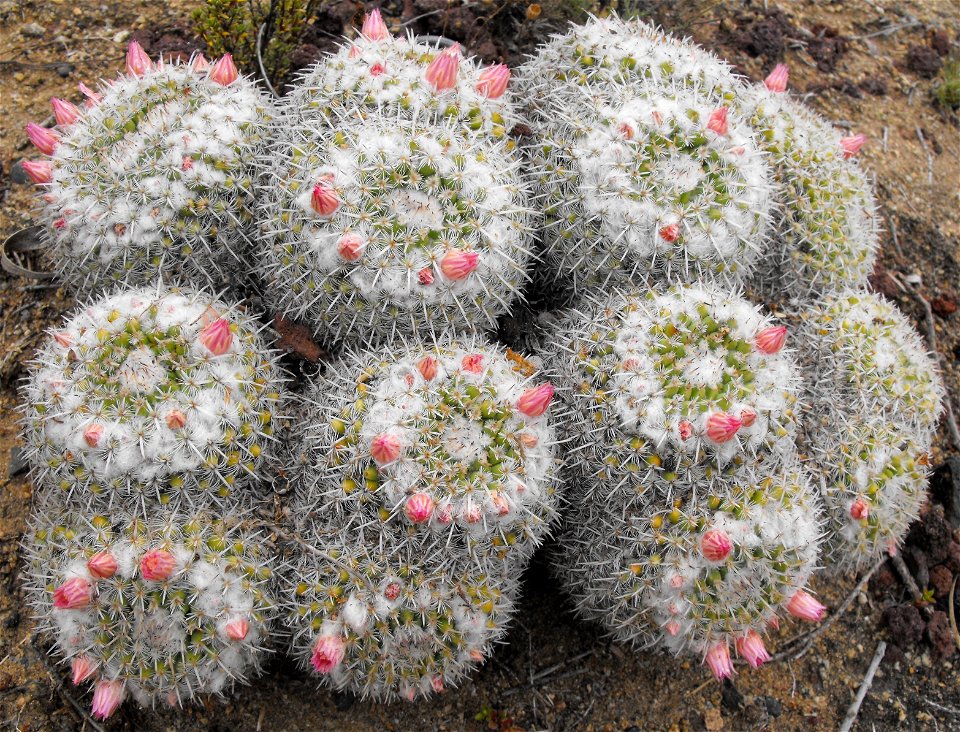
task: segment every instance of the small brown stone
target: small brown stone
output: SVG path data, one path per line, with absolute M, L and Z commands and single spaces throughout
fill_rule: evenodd
M 927 626 L 927 636 L 938 658 L 950 658 L 957 650 L 957 643 L 952 633 L 950 626 L 949 619 L 946 613 L 938 610 L 934 612 Z
M 946 319 L 958 310 L 958 304 L 955 298 L 950 295 L 940 295 L 931 301 L 931 307 L 934 313 L 940 317 Z
M 941 564 L 935 567 L 930 570 L 929 583 L 930 588 L 933 589 L 935 597 L 939 599 L 947 597 L 953 582 L 953 574 L 946 566 Z

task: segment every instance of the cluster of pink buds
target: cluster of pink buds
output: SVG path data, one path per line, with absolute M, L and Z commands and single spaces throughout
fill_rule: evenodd
M 425 73 L 425 80 L 437 91 L 452 89 L 456 86 L 459 67 L 460 51 L 459 43 L 454 45 L 439 53 L 429 65 Z

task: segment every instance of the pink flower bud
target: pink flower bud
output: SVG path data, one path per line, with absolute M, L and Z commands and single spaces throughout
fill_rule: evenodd
M 480 74 L 479 80 L 475 86 L 476 91 L 491 99 L 496 99 L 500 97 L 505 93 L 511 74 L 510 68 L 503 64 L 497 64 L 487 68 Z
M 798 590 L 790 600 L 787 606 L 788 612 L 795 617 L 814 622 L 820 621 L 826 613 L 826 608 L 808 593 L 803 590 Z
M 401 451 L 401 441 L 396 435 L 388 433 L 381 433 L 374 438 L 371 444 L 370 452 L 375 462 L 379 465 L 383 465 L 391 463 L 398 459 Z
M 740 419 L 743 427 L 749 427 L 755 423 L 758 414 L 751 408 L 747 407 L 742 409 L 740 415 Z
M 435 505 L 433 498 L 424 493 L 416 493 L 408 498 L 404 507 L 404 513 L 411 522 L 415 523 L 422 523 L 429 520 Z
M 430 267 L 426 267 L 418 272 L 418 282 L 424 286 L 433 284 L 434 280 L 434 276 L 432 271 Z
M 425 356 L 417 365 L 418 370 L 425 381 L 430 381 L 437 376 L 438 369 L 436 359 L 431 356 Z
M 81 655 L 74 658 L 71 663 L 72 681 L 73 685 L 78 685 L 87 679 L 97 671 L 98 666 L 89 656 Z
M 444 684 L 442 678 L 438 676 L 433 676 L 431 679 L 431 685 L 434 691 L 438 694 L 444 692 Z
M 712 646 L 707 653 L 705 661 L 711 670 L 714 676 L 719 680 L 731 677 L 734 671 L 733 665 L 730 656 L 728 647 L 726 642 L 721 641 Z
M 98 579 L 106 579 L 112 577 L 116 572 L 118 568 L 118 563 L 115 557 L 109 551 L 95 553 L 87 562 L 87 568 L 91 575 Z
M 59 217 L 53 224 L 54 228 L 59 231 L 65 229 L 67 225 L 66 219 L 63 217 Z
M 681 441 L 685 441 L 691 437 L 693 433 L 693 427 L 692 423 L 686 420 L 682 420 L 678 425 L 678 429 Z
M 479 374 L 483 372 L 484 368 L 484 356 L 480 354 L 468 354 L 462 358 L 461 365 L 462 369 L 470 373 Z
M 655 110 L 651 114 L 651 116 L 657 125 L 661 125 L 663 122 L 663 115 L 659 111 Z
M 844 159 L 848 159 L 856 155 L 866 142 L 868 138 L 865 134 L 856 134 L 858 135 L 848 136 L 841 139 L 840 144 L 843 151 L 843 155 Z
M 53 594 L 53 601 L 54 607 L 67 610 L 83 608 L 89 605 L 92 593 L 92 587 L 89 581 L 80 577 L 74 577 L 67 580 L 56 588 Z
M 228 638 L 234 641 L 243 641 L 249 632 L 249 622 L 244 618 L 238 618 L 227 623 L 225 627 L 225 631 Z
M 172 553 L 165 550 L 150 550 L 141 557 L 140 566 L 141 575 L 145 580 L 154 581 L 162 581 L 167 579 L 173 574 L 176 564 L 176 560 Z
M 337 249 L 339 256 L 343 259 L 349 262 L 357 261 L 363 254 L 366 245 L 364 240 L 360 235 L 353 233 L 349 233 L 343 235 L 338 242 Z
M 203 345 L 215 356 L 220 356 L 225 354 L 231 346 L 233 339 L 233 334 L 231 330 L 229 321 L 223 318 L 218 318 L 203 328 L 199 335 L 199 341 Z
M 777 353 L 783 346 L 785 342 L 787 330 L 786 326 L 772 326 L 761 330 L 755 335 L 755 344 L 757 349 L 761 352 L 770 355 Z
M 325 635 L 318 638 L 315 644 L 311 658 L 311 664 L 318 673 L 325 674 L 336 668 L 342 661 L 345 651 L 344 640 L 339 636 Z
M 401 590 L 400 584 L 393 582 L 386 587 L 384 591 L 384 595 L 387 599 L 391 601 L 395 601 L 399 597 Z
M 480 522 L 482 518 L 482 512 L 479 506 L 471 504 L 467 506 L 463 513 L 464 520 L 469 524 L 475 524 Z
M 536 417 L 544 414 L 553 398 L 556 390 L 549 382 L 527 390 L 520 397 L 517 402 L 517 407 L 521 413 L 529 417 Z
M 537 436 L 529 433 L 521 433 L 519 439 L 520 443 L 524 448 L 531 449 L 538 445 L 539 441 Z
M 219 59 L 215 61 L 209 73 L 209 79 L 214 82 L 223 86 L 228 86 L 239 78 L 238 70 L 235 65 L 231 54 L 227 53 Z
M 671 621 L 666 624 L 664 629 L 668 635 L 672 636 L 676 636 L 680 629 L 680 624 L 676 621 Z
M 34 183 L 39 184 L 45 184 L 52 181 L 53 173 L 53 167 L 51 163 L 47 161 L 22 161 L 21 166 Z
M 126 56 L 126 74 L 133 76 L 142 76 L 152 70 L 152 64 L 150 59 L 138 42 L 133 41 L 129 44 Z
M 659 230 L 659 236 L 668 243 L 672 243 L 678 240 L 680 235 L 680 229 L 679 224 L 675 223 L 664 227 Z
M 348 58 L 354 59 L 359 57 L 362 53 L 360 47 L 356 45 L 352 45 L 348 54 Z
M 749 666 L 753 668 L 758 668 L 765 662 L 770 660 L 770 656 L 765 648 L 762 638 L 753 630 L 749 630 L 745 636 L 741 637 L 736 640 L 736 646 L 738 654 L 746 660 Z
M 92 716 L 96 719 L 105 720 L 113 714 L 123 701 L 125 694 L 123 682 L 116 680 L 99 680 L 95 687 L 92 703 Z
M 328 180 L 322 180 L 315 185 L 311 197 L 311 206 L 316 213 L 321 216 L 328 217 L 337 211 L 340 205 L 340 200 L 336 192 L 329 184 Z
M 789 71 L 787 65 L 783 64 L 777 64 L 771 73 L 765 79 L 764 83 L 768 91 L 780 93 L 785 92 L 788 84 Z
M 193 159 L 189 156 L 183 156 L 181 164 L 181 168 L 184 172 L 192 169 L 194 164 Z
M 34 123 L 30 123 L 26 125 L 26 132 L 29 139 L 40 152 L 46 155 L 53 155 L 59 142 L 59 137 L 55 131 L 40 126 Z
M 442 525 L 447 526 L 453 521 L 452 506 L 448 503 L 444 503 L 435 511 L 434 516 L 437 521 Z
M 366 15 L 361 30 L 361 34 L 366 38 L 373 41 L 381 41 L 387 39 L 390 35 L 388 28 L 383 20 L 379 9 L 375 9 Z
M 454 281 L 462 280 L 469 276 L 478 266 L 479 256 L 477 252 L 463 250 L 454 248 L 447 251 L 441 260 L 440 268 L 445 277 Z
M 715 412 L 708 417 L 706 433 L 708 438 L 717 443 L 725 443 L 732 439 L 742 425 L 740 420 L 724 412 Z
M 452 88 L 456 85 L 459 63 L 459 43 L 438 54 L 429 65 L 425 73 L 425 80 L 432 85 L 437 92 Z
M 773 630 L 779 630 L 780 626 L 780 622 L 778 616 L 774 615 L 767 621 L 767 627 Z
M 635 131 L 633 127 L 629 124 L 625 122 L 621 122 L 617 127 L 618 133 L 624 138 L 629 141 L 635 138 Z
M 725 136 L 728 131 L 728 108 L 722 107 L 712 112 L 708 120 L 707 129 L 712 131 L 721 136 Z
M 494 492 L 491 496 L 491 500 L 493 504 L 495 511 L 498 516 L 504 516 L 508 514 L 510 510 L 510 505 L 506 498 L 498 492 Z
M 56 97 L 52 97 L 51 102 L 57 124 L 61 126 L 67 126 L 72 124 L 80 117 L 80 109 L 70 102 Z
M 202 53 L 198 53 L 193 59 L 191 65 L 192 70 L 196 73 L 201 73 L 209 70 L 210 64 Z
M 185 413 L 177 409 L 173 409 L 166 415 L 165 422 L 168 428 L 172 430 L 177 430 L 183 428 L 187 422 L 187 418 Z
M 670 581 L 670 585 L 675 589 L 680 589 L 683 585 L 685 581 L 683 576 L 679 574 L 672 576 Z
M 97 424 L 91 424 L 84 429 L 83 438 L 87 445 L 91 448 L 97 448 L 104 432 L 104 426 Z
M 469 657 L 475 662 L 482 662 L 484 659 L 483 653 L 480 651 L 475 649 L 468 652 Z
M 81 82 L 77 85 L 79 90 L 87 99 L 84 105 L 88 108 L 92 107 L 101 102 L 103 98 L 103 95 L 96 92 L 85 85 L 85 84 Z
M 64 331 L 58 331 L 53 334 L 55 341 L 60 345 L 65 348 L 69 348 L 73 342 L 73 338 L 68 332 Z
M 730 553 L 732 549 L 732 542 L 726 533 L 720 530 L 712 529 L 704 533 L 701 539 L 701 550 L 704 557 L 708 560 L 714 562 L 719 562 L 725 559 Z
M 384 63 L 378 61 L 370 66 L 370 76 L 377 77 L 386 73 L 386 67 Z
M 857 520 L 867 519 L 869 512 L 869 507 L 866 501 L 861 498 L 857 498 L 852 504 L 850 508 L 850 513 L 851 517 Z

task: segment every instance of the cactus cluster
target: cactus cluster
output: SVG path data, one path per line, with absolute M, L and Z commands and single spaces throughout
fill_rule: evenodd
M 244 271 L 253 219 L 254 184 L 253 162 L 272 116 L 272 105 L 251 81 L 240 77 L 228 54 L 211 65 L 199 54 L 186 63 L 152 62 L 135 42 L 127 54 L 126 73 L 96 92 L 80 84 L 88 103 L 82 108 L 62 99 L 52 100 L 58 127 L 51 129 L 29 124 L 27 134 L 49 159 L 23 166 L 44 189 L 41 217 L 45 225 L 50 257 L 63 280 L 83 295 L 97 294 L 120 284 L 139 286 L 162 280 L 217 289 L 237 285 L 236 271 Z
M 25 578 L 29 598 L 42 630 L 52 636 L 58 652 L 71 663 L 73 683 L 94 685 L 93 715 L 104 720 L 129 696 L 144 706 L 163 704 L 178 706 L 200 694 L 221 694 L 259 672 L 276 607 L 271 587 L 275 561 L 259 537 L 236 522 L 202 513 L 169 512 L 148 517 L 115 509 L 101 513 L 50 506 L 35 514 L 27 533 Z

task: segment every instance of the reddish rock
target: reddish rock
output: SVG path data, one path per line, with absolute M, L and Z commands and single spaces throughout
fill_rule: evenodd
M 884 623 L 888 628 L 893 639 L 902 647 L 913 645 L 919 642 L 923 637 L 925 626 L 924 622 L 918 609 L 912 605 L 902 605 L 887 608 L 884 612 L 883 617 Z
M 948 548 L 947 555 L 942 564 L 953 574 L 960 574 L 960 543 L 953 541 Z
M 934 313 L 940 317 L 946 319 L 958 310 L 958 305 L 957 300 L 952 296 L 948 294 L 944 294 L 937 297 L 931 301 L 931 307 Z
M 930 46 L 939 56 L 944 57 L 949 55 L 951 48 L 951 44 L 949 34 L 945 31 L 941 30 L 939 31 L 931 31 L 929 39 Z
M 927 626 L 927 637 L 933 647 L 938 658 L 949 658 L 958 650 L 956 641 L 951 630 L 948 615 L 944 612 L 939 610 L 934 612 L 932 617 Z
M 869 587 L 874 594 L 880 596 L 897 586 L 898 581 L 896 576 L 888 563 L 884 563 L 871 578 L 869 582 Z
M 913 524 L 906 538 L 906 544 L 921 550 L 926 554 L 927 566 L 943 563 L 947 556 L 952 539 L 952 529 L 945 517 L 944 507 L 939 502 L 929 506 L 918 521 Z
M 889 299 L 894 300 L 900 292 L 899 288 L 885 267 L 878 260 L 873 272 L 869 277 L 869 286 L 870 290 Z
M 914 45 L 908 50 L 904 60 L 904 64 L 907 69 L 921 78 L 932 79 L 938 74 L 942 65 L 942 60 L 938 53 L 930 47 L 925 45 Z
M 937 599 L 941 599 L 947 597 L 953 582 L 953 573 L 944 565 L 938 565 L 930 570 L 929 581 L 929 585 Z

